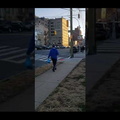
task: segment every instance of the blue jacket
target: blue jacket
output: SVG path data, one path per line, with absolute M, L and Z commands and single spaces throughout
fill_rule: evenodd
M 49 53 L 48 58 L 50 57 L 54 59 L 57 59 L 57 55 L 59 55 L 59 53 L 57 49 L 56 48 L 52 48 Z
M 27 53 L 25 54 L 29 55 L 34 51 L 35 47 L 35 42 L 34 35 L 33 35 L 30 41 L 28 46 Z

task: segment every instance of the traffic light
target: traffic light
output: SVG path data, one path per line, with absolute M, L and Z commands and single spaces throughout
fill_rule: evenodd
M 78 14 L 78 18 L 80 18 L 80 14 Z
M 55 29 L 54 34 L 55 36 L 57 33 Z
M 66 23 L 67 21 L 67 27 L 69 27 L 69 21 L 67 19 Z

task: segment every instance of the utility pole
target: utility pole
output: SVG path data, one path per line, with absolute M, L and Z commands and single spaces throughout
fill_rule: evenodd
M 70 8 L 70 31 L 71 35 L 70 33 L 71 38 L 70 45 L 71 46 L 70 49 L 71 58 L 73 58 L 74 57 L 73 52 L 73 36 L 72 23 L 72 8 Z
M 94 8 L 88 8 L 87 13 L 87 19 L 88 23 L 87 28 L 87 37 L 86 35 L 87 39 L 88 51 L 88 55 L 96 54 L 96 46 L 95 33 L 95 21 L 96 23 L 95 19 L 96 17 L 94 16 L 96 16 L 95 12 L 96 14 L 96 9 Z
M 115 23 L 115 19 L 113 19 L 112 28 L 112 39 L 115 40 L 116 38 L 116 32 Z
M 112 17 L 113 22 L 112 25 L 112 39 L 115 40 L 116 38 L 116 28 L 115 23 L 116 13 L 114 13 Z

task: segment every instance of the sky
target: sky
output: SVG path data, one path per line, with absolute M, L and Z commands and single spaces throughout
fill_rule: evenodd
M 61 17 L 65 18 L 70 21 L 70 8 L 35 8 L 35 15 L 39 17 L 43 17 L 51 19 L 54 18 L 61 18 Z M 72 8 L 73 12 L 72 10 L 73 18 L 73 27 L 72 25 L 73 29 L 73 30 L 80 25 L 83 36 L 85 36 L 85 19 L 86 21 L 85 16 L 85 8 Z M 78 18 L 78 14 L 80 13 L 80 18 Z

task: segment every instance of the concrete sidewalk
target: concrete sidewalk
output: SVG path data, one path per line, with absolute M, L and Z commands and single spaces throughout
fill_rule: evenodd
M 43 74 L 39 76 L 38 75 L 35 79 L 35 109 L 37 109 L 37 108 L 54 90 L 65 77 L 67 77 L 67 76 L 77 65 L 84 57 L 85 59 L 85 53 L 77 52 L 79 53 L 74 54 L 74 57 L 72 58 L 66 58 L 63 63 L 57 66 L 57 70 L 55 72 L 51 71 L 53 70 L 51 69 L 47 71 Z
M 74 54 L 74 58 L 68 59 L 67 59 L 61 64 L 57 66 L 57 68 L 56 72 L 54 72 L 51 70 L 46 71 L 46 72 L 39 76 L 35 78 L 35 84 L 31 85 L 31 87 L 30 87 L 21 93 L 13 97 L 7 101 L 2 103 L 0 103 L 0 111 L 6 112 L 14 112 L 31 111 L 35 111 L 35 108 L 45 100 L 49 95 L 57 86 L 71 71 L 85 56 L 85 54 L 80 52 L 76 54 Z
M 87 95 L 90 91 L 95 85 L 105 74 L 120 58 L 120 39 L 115 39 L 117 40 L 106 40 L 101 44 L 98 46 L 97 47 L 97 54 L 93 55 L 87 55 L 86 60 L 86 82 L 87 80 L 86 89 L 86 93 Z

